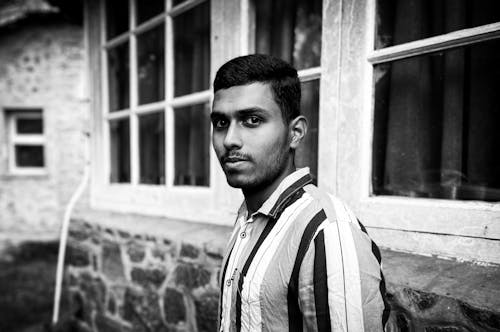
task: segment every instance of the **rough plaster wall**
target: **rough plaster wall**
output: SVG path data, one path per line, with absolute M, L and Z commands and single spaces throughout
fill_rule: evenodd
M 44 176 L 13 176 L 8 174 L 5 135 L 0 135 L 0 232 L 4 234 L 54 232 L 58 231 L 64 208 L 79 182 L 84 164 L 83 157 L 84 131 L 88 129 L 89 117 L 84 93 L 84 64 L 83 27 L 60 23 L 31 24 L 24 23 L 17 28 L 0 33 L 0 108 L 31 107 L 43 107 L 44 126 L 46 138 L 45 152 L 48 175 Z M 0 133 L 6 129 L 4 121 L 0 121 Z M 0 117 L 5 121 L 5 111 Z

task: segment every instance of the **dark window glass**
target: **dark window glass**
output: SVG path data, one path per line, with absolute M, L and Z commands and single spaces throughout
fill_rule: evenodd
M 318 124 L 319 102 L 319 79 L 301 83 L 302 92 L 301 107 L 301 112 L 308 120 L 308 132 L 305 139 L 296 151 L 295 162 L 297 167 L 310 167 L 311 174 L 316 177 L 317 176 L 318 156 Z
M 110 131 L 110 162 L 111 167 L 110 182 L 114 183 L 121 182 L 130 182 L 130 131 L 129 120 L 127 119 L 109 121 Z
M 175 96 L 178 96 L 208 89 L 210 84 L 210 2 L 206 1 L 192 9 L 179 15 L 174 18 L 174 58 L 175 64 L 174 69 L 175 91 Z
M 138 25 L 143 22 L 163 12 L 164 12 L 164 8 L 165 0 L 136 0 L 136 11 L 137 23 Z
M 44 167 L 44 150 L 43 146 L 33 145 L 15 145 L 15 159 L 17 167 Z
M 500 21 L 500 1 L 496 0 L 402 0 L 377 0 L 377 36 L 375 45 L 376 49 L 400 44 L 447 33 L 458 30 L 475 27 Z
M 18 118 L 17 121 L 17 133 L 22 134 L 42 134 L 43 132 L 43 121 L 41 118 L 35 119 L 37 118 Z
M 320 66 L 322 19 L 322 0 L 279 0 L 275 1 L 263 0 L 255 0 L 256 14 L 256 49 L 257 53 L 269 54 L 279 57 L 292 64 L 298 69 Z
M 106 33 L 108 40 L 116 36 L 129 30 L 129 0 L 106 0 Z
M 197 105 L 174 109 L 175 129 L 175 171 L 174 185 L 180 185 L 209 186 L 209 166 L 210 126 L 209 115 L 210 111 L 207 104 Z
M 500 131 L 498 127 L 500 120 L 498 89 L 500 85 L 500 67 L 496 65 L 500 56 L 500 39 L 469 46 L 392 62 L 375 66 L 375 122 L 373 148 L 373 189 L 375 194 L 471 200 L 500 201 Z
M 140 165 L 140 183 L 149 184 L 165 184 L 165 141 L 164 118 L 164 112 L 156 113 L 139 116 L 139 143 Z
M 159 101 L 164 99 L 165 65 L 164 50 L 165 46 L 164 39 L 164 34 L 165 26 L 162 24 L 138 36 L 138 72 L 139 94 L 139 104 L 149 103 Z
M 129 108 L 129 100 L 130 96 L 129 93 L 130 89 L 129 82 L 129 46 L 128 42 L 108 50 L 108 85 L 109 91 L 108 95 L 109 101 L 109 108 L 110 112 Z
M 173 1 L 173 6 L 175 6 L 182 3 L 186 1 L 187 0 L 173 0 L 172 3 Z

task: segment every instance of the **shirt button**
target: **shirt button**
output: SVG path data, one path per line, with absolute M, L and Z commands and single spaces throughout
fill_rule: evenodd
M 226 282 L 227 287 L 228 286 L 231 286 L 231 279 L 228 279 Z
M 241 232 L 240 235 L 240 236 L 243 240 L 246 236 L 246 232 Z

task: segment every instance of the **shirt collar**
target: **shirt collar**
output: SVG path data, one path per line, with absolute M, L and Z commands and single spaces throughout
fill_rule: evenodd
M 252 216 L 260 214 L 275 218 L 278 214 L 282 205 L 286 202 L 286 200 L 307 184 L 312 183 L 312 178 L 308 167 L 298 169 L 283 179 L 279 185 L 275 190 L 256 212 Z M 246 203 L 244 200 L 238 212 L 238 219 L 242 216 L 247 217 L 248 212 Z

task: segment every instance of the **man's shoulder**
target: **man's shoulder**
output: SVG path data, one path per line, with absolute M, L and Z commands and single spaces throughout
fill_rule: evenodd
M 348 222 L 353 222 L 357 224 L 357 218 L 349 206 L 342 199 L 331 193 L 313 184 L 310 184 L 304 187 L 304 192 L 311 196 L 318 208 L 322 210 L 326 213 L 327 218 L 334 222 L 336 220 Z

